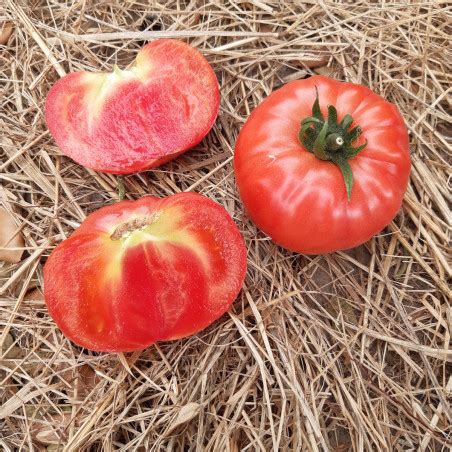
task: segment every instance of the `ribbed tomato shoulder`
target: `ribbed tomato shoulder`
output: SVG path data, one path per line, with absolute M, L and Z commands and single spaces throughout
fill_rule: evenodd
M 254 109 L 239 134 L 236 145 L 234 159 L 235 174 L 241 198 L 251 219 L 277 243 L 290 250 L 310 254 L 324 253 L 354 247 L 366 241 L 379 232 L 394 218 L 400 208 L 409 178 L 410 162 L 407 130 L 402 118 L 396 107 L 364 86 L 339 81 L 320 76 L 314 76 L 307 79 L 290 82 L 274 92 Z M 328 117 L 328 105 L 336 107 L 338 123 L 350 114 L 353 120 L 350 129 L 360 125 L 362 132 L 356 142 L 356 147 L 367 142 L 366 148 L 348 162 L 353 173 L 353 187 L 349 201 L 343 176 L 338 167 L 330 161 L 318 159 L 302 145 L 299 137 L 302 120 L 310 116 L 317 95 L 319 100 L 320 109 L 324 117 Z

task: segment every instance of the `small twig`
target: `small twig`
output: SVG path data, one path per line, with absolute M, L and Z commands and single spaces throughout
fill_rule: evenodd
M 118 176 L 117 179 L 117 185 L 119 201 L 123 201 L 125 198 L 125 193 L 126 193 L 125 189 L 124 180 L 123 176 Z

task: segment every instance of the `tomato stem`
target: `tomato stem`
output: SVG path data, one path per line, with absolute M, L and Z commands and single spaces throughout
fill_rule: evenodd
M 122 176 L 118 176 L 117 179 L 117 185 L 119 201 L 123 201 L 125 198 L 125 188 L 124 181 Z
M 312 116 L 306 118 L 302 120 L 299 136 L 300 142 L 307 150 L 315 155 L 319 160 L 329 161 L 334 164 L 340 169 L 343 176 L 348 200 L 350 200 L 353 186 L 353 174 L 348 160 L 354 157 L 367 146 L 367 141 L 356 147 L 352 145 L 360 136 L 362 132 L 360 127 L 356 126 L 349 130 L 353 122 L 353 117 L 347 113 L 340 123 L 338 122 L 337 111 L 335 107 L 331 105 L 327 106 L 328 114 L 325 119 L 320 109 L 318 92 L 316 86 L 316 98 L 312 108 Z
M 326 137 L 326 148 L 332 151 L 339 150 L 344 145 L 344 141 L 343 137 L 339 134 L 338 133 L 334 133 L 329 135 Z

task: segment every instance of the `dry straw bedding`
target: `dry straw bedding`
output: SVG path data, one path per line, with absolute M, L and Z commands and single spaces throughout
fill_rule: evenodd
M 218 451 L 261 450 L 447 450 L 451 443 L 451 374 L 448 234 L 450 194 L 447 189 L 450 136 L 447 126 L 450 119 L 450 6 L 440 1 L 209 1 L 106 1 L 6 0 L 0 18 L 13 24 L 13 35 L 0 50 L 0 171 L 2 207 L 14 215 L 17 232 L 25 237 L 25 251 L 20 263 L 0 263 L 0 306 L 2 353 L 0 365 L 1 407 L 0 448 L 7 450 L 188 450 Z M 143 43 L 158 37 L 182 38 L 201 50 L 215 69 L 221 88 L 221 112 L 209 136 L 197 148 L 159 169 L 124 177 L 127 198 L 134 199 L 146 194 L 163 196 L 194 189 L 222 204 L 234 218 L 247 241 L 249 266 L 245 285 L 231 312 L 198 336 L 153 346 L 135 354 L 99 354 L 80 349 L 64 338 L 47 314 L 42 295 L 42 266 L 54 246 L 69 235 L 91 211 L 117 200 L 117 177 L 88 171 L 62 155 L 47 131 L 42 110 L 50 86 L 65 72 L 80 70 L 111 70 L 115 62 L 125 68 Z M 231 163 L 236 136 L 251 110 L 273 90 L 290 80 L 306 77 L 315 72 L 367 85 L 398 106 L 409 127 L 413 166 L 410 183 L 401 212 L 383 232 L 358 249 L 321 256 L 300 256 L 277 247 L 248 220 L 238 196 Z

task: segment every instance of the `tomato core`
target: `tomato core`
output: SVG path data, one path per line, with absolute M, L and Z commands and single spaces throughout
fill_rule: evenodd
M 127 222 L 125 222 L 118 226 L 110 237 L 113 240 L 119 240 L 128 236 L 135 231 L 139 231 L 144 229 L 153 223 L 154 219 L 153 217 L 143 216 L 145 217 L 139 217 Z
M 347 191 L 347 196 L 350 201 L 353 182 L 353 175 L 348 160 L 354 157 L 365 148 L 368 141 L 354 148 L 353 143 L 358 139 L 362 132 L 360 127 L 356 126 L 350 129 L 354 119 L 348 114 L 339 122 L 336 108 L 330 104 L 328 107 L 328 116 L 326 119 L 321 112 L 317 92 L 315 101 L 312 108 L 312 116 L 303 119 L 301 123 L 301 129 L 299 135 L 300 142 L 307 150 L 315 155 L 319 160 L 330 161 L 338 166 L 342 173 Z

